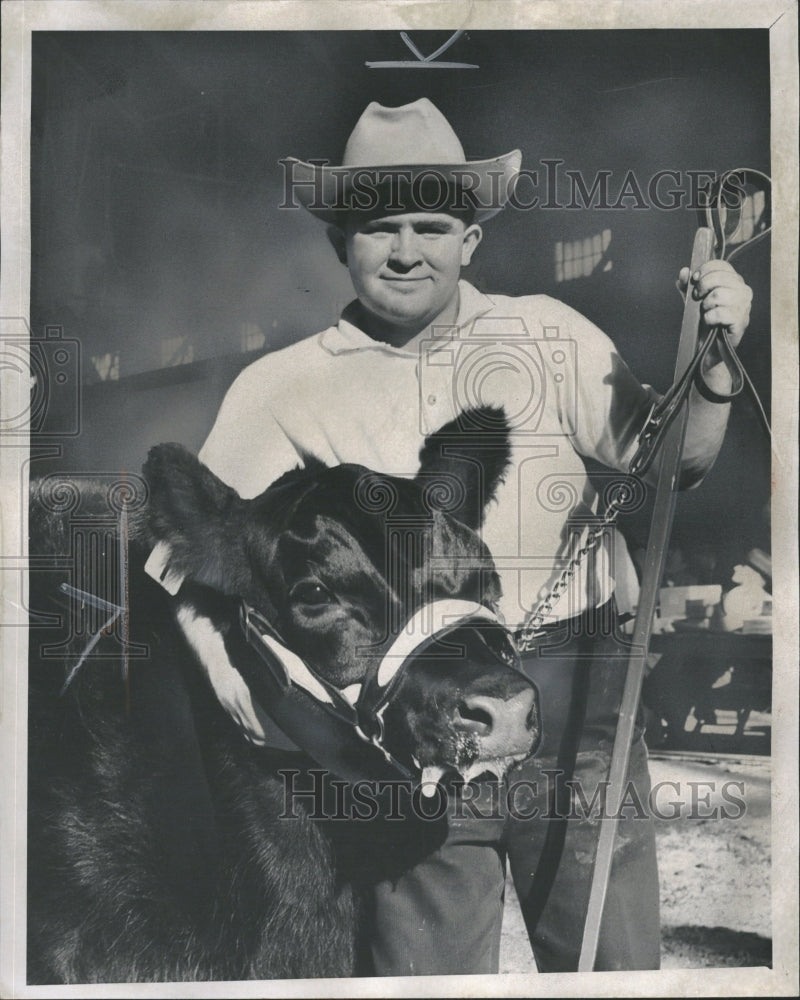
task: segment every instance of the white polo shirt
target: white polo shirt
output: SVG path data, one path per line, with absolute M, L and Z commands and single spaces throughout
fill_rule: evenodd
M 419 470 L 419 453 L 426 436 L 474 405 L 502 405 L 511 424 L 512 464 L 485 516 L 482 532 L 500 574 L 504 594 L 500 609 L 509 625 L 519 624 L 546 593 L 579 543 L 597 508 L 597 495 L 588 478 L 580 455 L 591 456 L 613 470 L 625 470 L 654 395 L 634 378 L 605 334 L 573 309 L 545 295 L 514 297 L 483 294 L 461 280 L 457 326 L 433 330 L 431 338 L 400 349 L 375 341 L 345 319 L 320 333 L 263 357 L 246 368 L 230 387 L 199 458 L 245 499 L 257 496 L 280 475 L 302 463 L 301 455 L 309 452 L 327 464 L 356 463 L 382 473 L 411 477 Z M 633 571 L 623 543 L 609 541 L 553 611 L 553 619 L 564 619 L 607 600 L 621 571 L 629 582 Z

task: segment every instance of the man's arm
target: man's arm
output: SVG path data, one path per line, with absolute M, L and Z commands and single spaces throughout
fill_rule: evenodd
M 564 428 L 576 450 L 612 468 L 627 471 L 650 407 L 658 398 L 658 393 L 644 387 L 627 367 L 609 338 L 585 318 L 562 303 L 549 302 L 548 324 L 560 327 L 566 337 L 575 337 L 577 346 L 575 380 L 567 379 L 554 387 L 561 411 L 576 414 L 576 429 Z M 707 327 L 720 326 L 727 328 L 730 345 L 737 346 L 749 321 L 752 292 L 729 263 L 715 260 L 704 265 L 692 276 L 685 267 L 679 275 L 679 288 L 700 299 L 702 323 Z M 689 399 L 689 418 L 685 440 L 680 488 L 697 486 L 711 467 L 722 445 L 731 405 L 707 401 L 693 386 Z M 704 361 L 704 377 L 710 389 L 723 395 L 731 391 L 730 373 L 714 349 Z M 659 462 L 655 461 L 644 478 L 651 484 L 656 480 Z
M 726 329 L 730 346 L 737 347 L 749 322 L 752 291 L 728 262 L 713 259 L 690 276 L 688 267 L 682 270 L 679 279 L 679 287 L 700 300 L 702 321 L 706 328 L 720 326 Z M 706 400 L 693 386 L 689 399 L 689 414 L 682 463 L 681 488 L 688 488 L 698 485 L 710 469 L 722 445 L 731 405 Z M 703 375 L 710 390 L 723 395 L 731 391 L 731 374 L 714 348 L 704 362 Z

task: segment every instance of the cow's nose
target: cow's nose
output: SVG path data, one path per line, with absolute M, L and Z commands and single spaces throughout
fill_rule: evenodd
M 482 694 L 467 694 L 458 706 L 454 722 L 457 729 L 478 735 L 481 739 L 482 755 L 505 756 L 528 752 L 538 727 L 535 689 L 527 686 L 506 700 Z

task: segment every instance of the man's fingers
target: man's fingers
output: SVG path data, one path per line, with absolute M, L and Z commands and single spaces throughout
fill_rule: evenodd
M 704 299 L 707 295 L 717 289 L 728 289 L 745 297 L 750 288 L 741 279 L 735 280 L 726 276 L 721 276 L 712 278 L 702 278 L 693 284 L 692 293 L 695 299 Z
M 747 287 L 743 279 L 728 262 L 714 260 L 703 265 L 691 275 L 691 281 L 693 288 L 693 294 L 695 298 L 702 298 L 715 288 L 721 286 L 736 288 Z
M 704 322 L 709 326 L 719 326 L 727 328 L 736 336 L 743 332 L 749 319 L 749 312 L 743 313 L 738 309 L 722 306 L 715 306 L 704 313 L 703 318 Z
M 695 297 L 702 297 L 712 288 L 719 284 L 739 285 L 745 283 L 741 277 L 727 261 L 713 260 L 704 264 L 691 274 L 688 267 L 682 268 L 679 273 L 677 287 L 684 292 L 691 283 Z
M 690 287 L 692 296 L 700 301 L 703 321 L 708 327 L 718 326 L 727 328 L 732 345 L 738 343 L 749 322 L 752 294 L 752 290 L 728 262 L 721 260 L 713 260 L 707 262 L 690 274 L 690 268 L 682 268 L 677 283 L 679 290 L 684 292 Z
M 709 327 L 718 326 L 726 328 L 733 346 L 738 343 L 749 322 L 752 294 L 752 290 L 727 261 L 713 260 L 704 264 L 690 275 L 691 294 L 696 299 L 701 300 L 702 320 Z
M 734 286 L 718 285 L 710 289 L 703 297 L 703 308 L 708 309 L 715 307 L 727 307 L 743 309 L 748 309 L 752 300 L 752 292 L 749 286 L 743 285 Z
M 740 288 L 717 287 L 707 294 L 702 301 L 702 315 L 703 321 L 708 327 L 720 326 L 728 330 L 732 346 L 736 346 L 749 323 L 751 297 L 749 288 L 745 285 Z

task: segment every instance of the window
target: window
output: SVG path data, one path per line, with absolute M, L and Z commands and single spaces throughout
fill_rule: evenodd
M 600 270 L 606 272 L 612 270 L 612 261 L 606 256 L 611 242 L 611 229 L 605 229 L 601 233 L 573 241 L 558 241 L 555 245 L 555 276 L 557 282 L 561 282 L 590 276 Z
M 194 346 L 187 336 L 178 336 L 164 339 L 161 343 L 161 359 L 162 367 L 176 366 L 189 363 L 194 360 Z
M 110 381 L 119 380 L 119 353 L 115 352 L 91 357 L 91 362 L 101 381 Z
M 736 229 L 733 234 L 733 243 L 737 245 L 750 239 L 764 228 L 763 219 L 765 211 L 766 200 L 765 191 L 749 192 L 741 207 L 741 215 Z
M 240 335 L 241 351 L 246 352 L 260 349 L 265 345 L 265 336 L 259 324 L 251 321 L 246 321 L 240 324 Z

